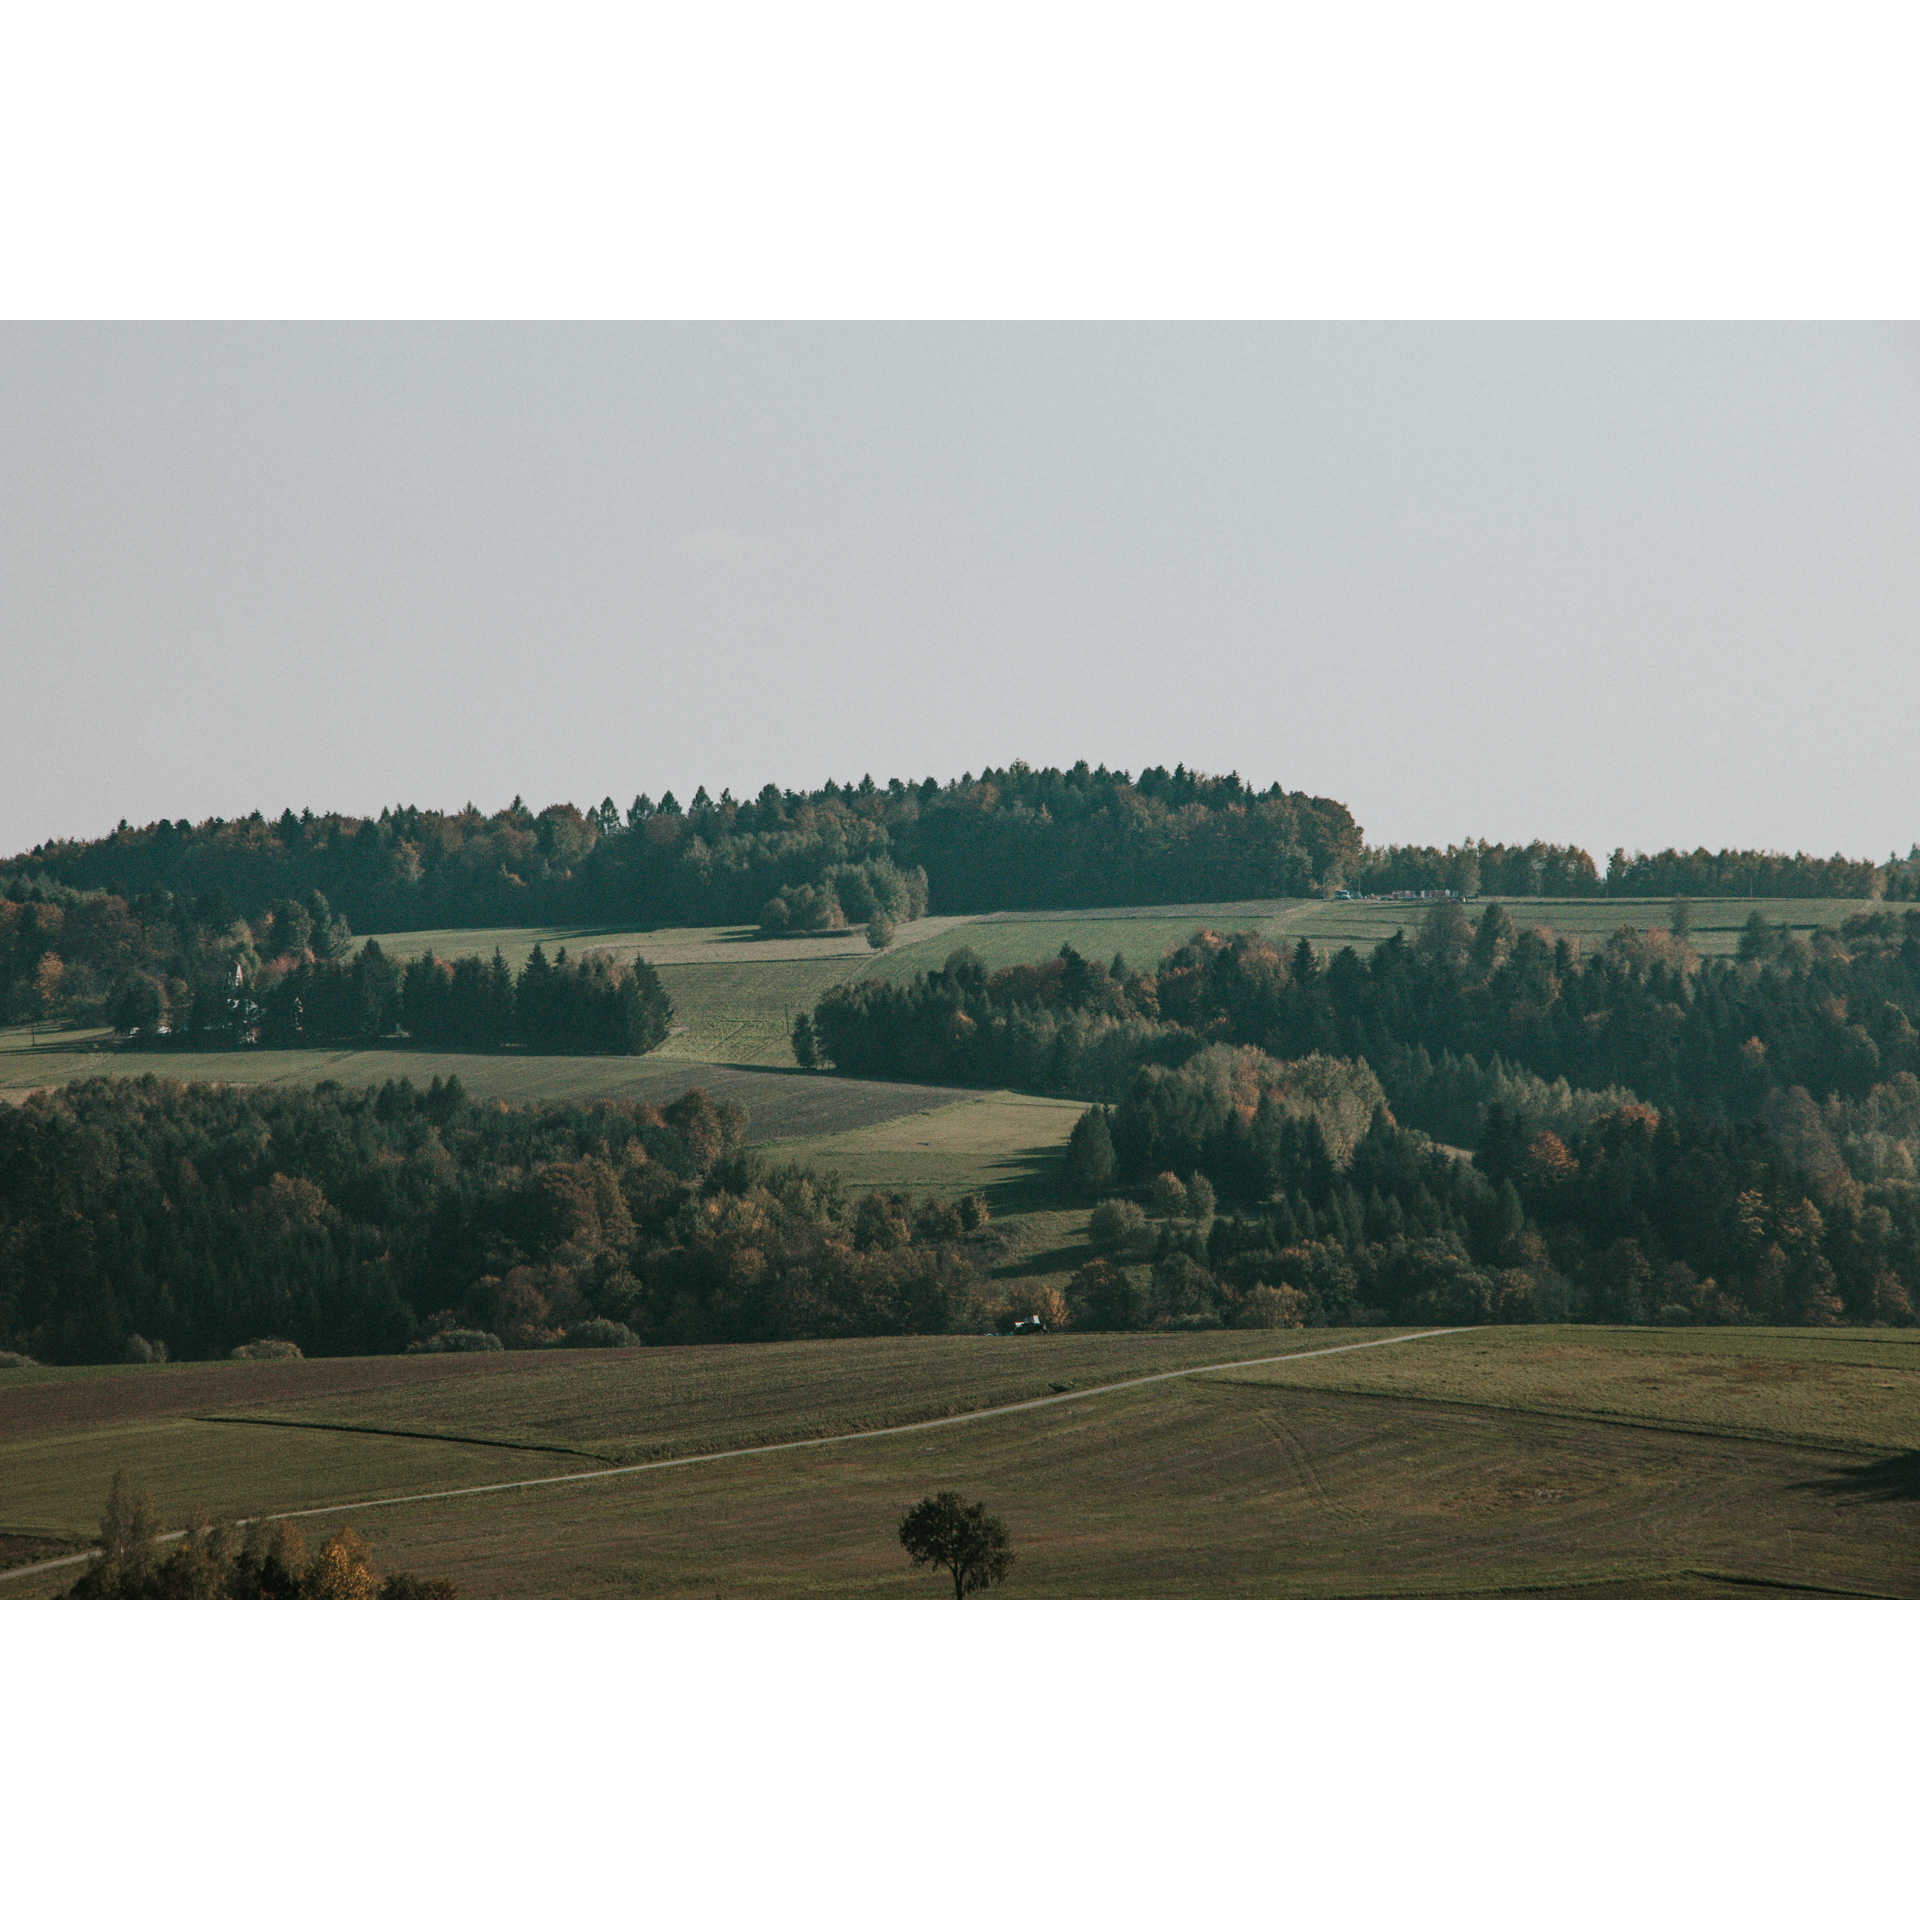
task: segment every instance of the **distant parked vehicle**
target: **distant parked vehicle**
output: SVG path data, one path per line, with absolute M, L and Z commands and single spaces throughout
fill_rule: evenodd
M 1040 1315 L 1035 1314 L 1015 1323 L 1011 1331 L 1016 1335 L 1048 1333 L 1050 1329 Z

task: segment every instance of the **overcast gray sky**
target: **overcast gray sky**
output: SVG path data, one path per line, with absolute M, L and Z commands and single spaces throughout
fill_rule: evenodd
M 12 325 L 0 330 L 0 639 L 5 658 L 0 851 L 160 816 L 576 800 L 855 778 L 950 776 L 994 762 L 1188 765 L 1339 797 L 1376 841 L 1549 837 L 1590 847 L 1741 844 L 1882 856 L 1920 837 L 1920 329 L 1887 326 L 1107 325 Z

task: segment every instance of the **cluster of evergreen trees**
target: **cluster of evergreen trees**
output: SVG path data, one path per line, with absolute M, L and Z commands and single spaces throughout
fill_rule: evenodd
M 1603 873 L 1584 849 L 1538 841 L 1522 846 L 1470 840 L 1444 848 L 1403 846 L 1369 849 L 1346 873 L 1346 883 L 1356 892 L 1453 891 L 1465 896 L 1568 898 L 1614 897 L 1920 899 L 1920 860 L 1891 858 L 1884 868 L 1869 860 L 1735 849 L 1628 853 L 1616 847 Z
M 1837 854 L 1828 858 L 1752 850 L 1698 848 L 1690 853 L 1669 849 L 1656 855 L 1615 849 L 1608 863 L 1605 890 L 1609 896 L 1716 898 L 1885 898 L 1896 901 L 1920 899 L 1920 864 L 1890 859 L 1885 868 Z
M 796 1054 L 804 1064 L 814 1064 L 808 1053 L 861 1076 L 1099 1095 L 1115 1094 L 1144 1060 L 1179 1060 L 1194 1051 L 1192 1038 L 1147 1016 L 1119 977 L 1086 962 L 1069 946 L 1054 961 L 1005 969 L 991 976 L 971 949 L 956 950 L 943 968 L 898 984 L 868 977 L 831 990 L 818 1002 L 806 1027 L 796 1031 Z
M 1556 1081 L 1569 1111 L 1578 1090 L 1607 1091 L 1717 1116 L 1754 1117 L 1772 1093 L 1799 1086 L 1815 1098 L 1860 1102 L 1897 1076 L 1920 1074 L 1920 910 L 1868 912 L 1805 940 L 1752 915 L 1735 958 L 1702 959 L 1682 936 L 1623 929 L 1589 954 L 1539 928 L 1520 933 L 1497 902 L 1472 920 L 1457 902 L 1436 903 L 1415 940 L 1397 934 L 1363 959 L 1349 946 L 1325 961 L 1304 938 L 1288 952 L 1255 933 L 1197 933 L 1145 975 L 1118 957 L 1104 969 L 1066 948 L 1056 960 L 989 973 L 967 949 L 910 982 L 863 980 L 824 995 L 810 1023 L 814 1042 L 836 1066 L 866 1075 L 1116 1095 L 1139 1065 L 1176 1065 L 1208 1041 L 1253 1047 L 1284 1061 L 1316 1052 L 1369 1061 L 1391 1097 L 1470 1145 L 1490 1098 L 1549 1101 Z
M 1418 1080 L 1417 1050 L 1472 1058 L 1489 1069 L 1502 1060 L 1585 1089 L 1630 1088 L 1655 1105 L 1696 1108 L 1713 1115 L 1752 1116 L 1772 1091 L 1800 1085 L 1817 1098 L 1860 1099 L 1895 1074 L 1920 1072 L 1920 911 L 1866 913 L 1806 941 L 1752 915 L 1735 958 L 1702 959 L 1683 937 L 1623 929 L 1589 954 L 1539 928 L 1518 934 L 1504 908 L 1490 904 L 1473 923 L 1456 902 L 1432 908 L 1418 938 L 1385 941 L 1364 961 L 1349 947 L 1325 963 L 1304 940 L 1287 955 L 1255 936 L 1202 934 L 1161 961 L 1155 982 L 1161 1016 L 1190 1029 L 1287 1057 L 1315 1049 L 1369 1059 L 1392 1094 Z
M 949 1330 L 987 1325 L 975 1248 L 985 1209 L 933 1204 L 913 1214 L 881 1195 L 853 1203 L 838 1180 L 797 1166 L 763 1170 L 743 1152 L 744 1114 L 694 1089 L 664 1109 L 625 1100 L 509 1107 L 468 1101 L 456 1080 L 351 1092 L 328 1084 L 311 1092 L 183 1084 L 150 1078 L 85 1082 L 0 1109 L 0 1347 L 48 1362 L 107 1362 L 162 1349 L 177 1360 L 215 1358 L 262 1337 L 291 1341 L 308 1355 L 399 1351 L 411 1346 L 598 1344 L 611 1337 L 687 1343 Z
M 214 1017 L 191 1019 L 169 1037 L 191 1046 L 250 1041 L 273 1047 L 370 1046 L 404 1032 L 416 1046 L 480 1051 L 517 1045 L 538 1053 L 644 1053 L 659 1045 L 669 1030 L 672 1006 L 655 969 L 641 957 L 624 963 L 601 951 L 570 960 L 564 948 L 551 961 L 537 944 L 517 978 L 497 948 L 490 962 L 471 955 L 450 962 L 428 952 L 400 967 L 371 939 L 349 961 L 305 959 L 258 989 L 258 1000 L 238 990 L 213 1001 Z

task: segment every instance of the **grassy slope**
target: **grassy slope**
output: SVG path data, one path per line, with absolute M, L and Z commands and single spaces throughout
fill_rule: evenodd
M 901 1510 L 920 1494 L 951 1483 L 1008 1518 L 1021 1556 L 1015 1594 L 1336 1594 L 1522 1591 L 1671 1594 L 1808 1589 L 1920 1594 L 1913 1530 L 1920 1420 L 1920 1335 L 1513 1328 L 1158 1384 L 920 1434 L 351 1516 L 385 1563 L 450 1574 L 468 1594 L 927 1594 L 939 1585 L 909 1571 L 891 1536 Z M 584 1467 L 562 1447 L 627 1458 L 760 1438 L 854 1429 L 1128 1373 L 1356 1338 L 1325 1335 L 1068 1336 L 1045 1341 L 903 1340 L 755 1348 L 453 1358 L 384 1386 L 369 1368 L 421 1369 L 422 1361 L 316 1363 L 251 1370 L 257 1420 L 331 1420 L 547 1449 L 544 1454 L 189 1417 L 195 1390 L 232 1417 L 231 1368 L 129 1370 L 0 1389 L 0 1530 L 77 1531 L 99 1502 L 109 1455 L 148 1480 L 166 1513 L 233 1474 L 230 1505 L 277 1497 L 276 1488 L 334 1486 L 363 1445 L 371 1494 L 405 1483 L 407 1448 L 435 1464 L 471 1451 L 452 1485 Z M 45 1450 L 64 1394 L 73 1417 L 118 1384 L 86 1446 Z M 146 1421 L 128 1395 L 163 1391 Z M 327 1369 L 361 1369 L 345 1394 Z

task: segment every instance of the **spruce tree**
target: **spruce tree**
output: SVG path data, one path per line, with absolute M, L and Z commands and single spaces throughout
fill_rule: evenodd
M 1069 1137 L 1065 1168 L 1066 1184 L 1072 1193 L 1090 1197 L 1103 1193 L 1113 1185 L 1116 1165 L 1110 1130 L 1104 1110 L 1098 1106 L 1089 1108 L 1074 1126 Z

